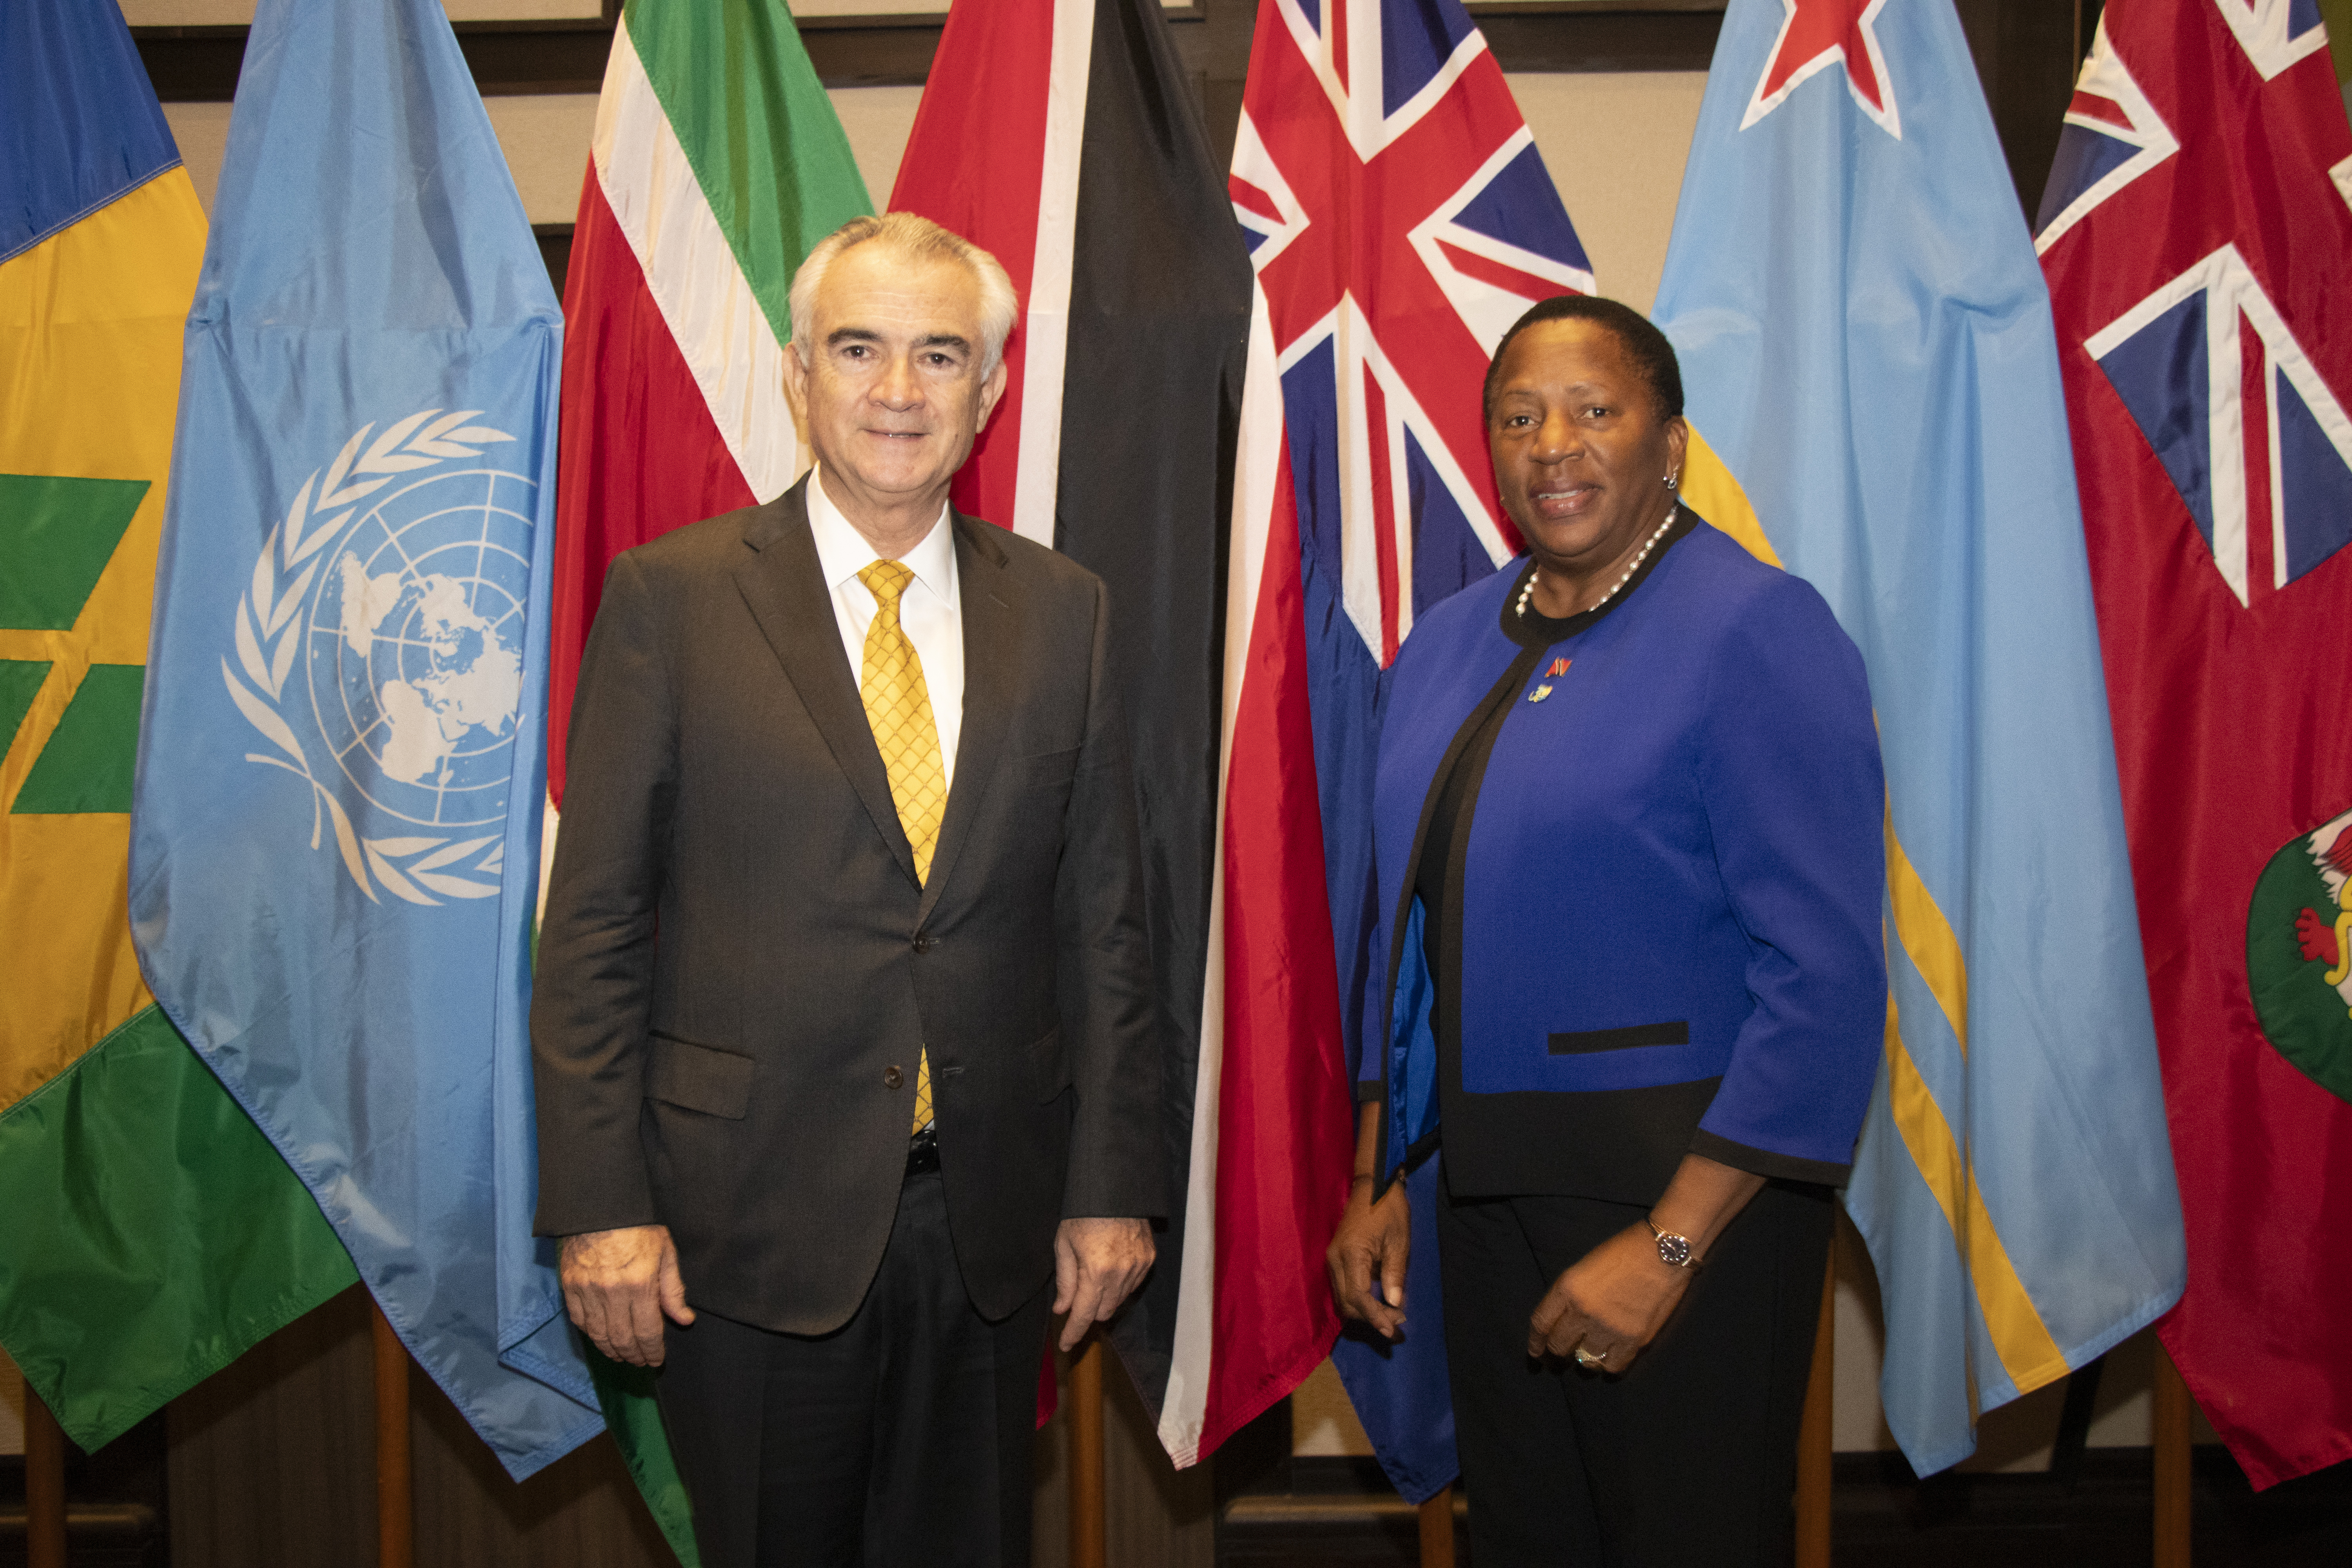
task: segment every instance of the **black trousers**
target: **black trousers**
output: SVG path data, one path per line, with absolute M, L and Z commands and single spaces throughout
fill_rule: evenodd
M 657 1383 L 660 1409 L 692 1506 L 704 1568 L 894 1568 L 912 1564 L 975 1568 L 1025 1568 L 1030 1560 L 1032 1454 L 1039 1368 L 1051 1291 L 1045 1287 L 1011 1318 L 993 1324 L 980 1318 L 967 1297 L 954 1255 L 937 1173 L 907 1179 L 887 1249 L 866 1299 L 846 1326 L 821 1338 L 774 1333 L 702 1311 L 690 1328 L 667 1327 L 667 1361 Z
M 1781 1563 L 1790 1551 L 1796 1444 L 1833 1217 L 1827 1189 L 1769 1183 L 1720 1237 L 1666 1327 L 1622 1376 L 1535 1362 L 1525 1354 L 1529 1315 L 1559 1274 L 1601 1241 L 1643 1218 L 1643 1208 L 1585 1198 L 1548 1196 L 1464 1200 L 1443 1194 L 1437 1209 L 1446 1342 L 1474 1561 L 1482 1568 L 1569 1564 L 1627 1568 L 1680 1568 Z

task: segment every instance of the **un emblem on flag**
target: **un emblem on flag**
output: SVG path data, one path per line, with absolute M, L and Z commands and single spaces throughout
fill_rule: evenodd
M 231 629 L 236 661 L 222 658 L 224 681 L 243 714 L 278 750 L 247 759 L 300 775 L 310 786 L 312 849 L 331 828 L 347 871 L 371 900 L 382 891 L 418 905 L 496 897 L 501 889 L 503 846 L 520 700 L 537 483 L 534 479 L 476 462 L 485 446 L 514 439 L 504 432 L 469 424 L 481 411 L 429 409 L 353 435 L 331 464 L 305 480 L 287 516 L 267 540 Z
M 2339 1097 L 2352 1101 L 2352 812 L 2347 812 L 2281 847 L 2257 881 L 2249 913 L 2248 973 L 2258 1020 L 2266 1037 L 2296 1068 Z

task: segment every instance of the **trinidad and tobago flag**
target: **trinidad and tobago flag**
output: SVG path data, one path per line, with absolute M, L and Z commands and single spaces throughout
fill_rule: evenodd
M 1220 521 L 1228 500 L 1250 293 L 1248 260 L 1157 0 L 958 0 L 947 21 L 891 200 L 892 208 L 921 213 L 993 253 L 1016 286 L 1022 314 L 1006 351 L 1008 390 L 954 486 L 958 508 L 1052 545 L 1101 576 L 1109 590 L 1112 656 L 1127 708 L 1146 864 L 1150 929 L 1161 1037 L 1167 1043 L 1163 1121 L 1171 1192 L 1183 1193 L 1208 934 L 1217 717 Z M 1156 1404 L 1167 1377 L 1185 1228 L 1180 1213 L 1158 1239 L 1161 1264 L 1111 1334 L 1145 1398 Z
M 1391 1481 L 1415 1502 L 1448 1484 L 1456 1473 L 1435 1273 L 1433 1160 L 1413 1175 L 1412 1329 L 1397 1347 L 1339 1332 L 1322 1257 L 1348 1196 L 1372 911 L 1370 788 L 1381 679 L 1419 612 L 1507 562 L 1519 543 L 1498 508 L 1485 444 L 1480 384 L 1498 339 L 1534 300 L 1592 289 L 1589 262 L 1499 69 L 1458 0 L 1261 0 L 1229 193 L 1248 240 L 1256 281 L 1234 501 L 1225 636 L 1220 842 L 1176 1347 L 1160 1435 L 1178 1464 L 1191 1463 L 1286 1393 L 1331 1352 Z
M 2257 1488 L 2352 1457 L 2352 1255 L 2337 1245 L 2352 1170 L 2352 137 L 2315 0 L 2143 0 L 2107 8 L 2070 108 L 2037 236 L 2056 314 L 2186 1235 L 2189 1287 L 2158 1331 L 2192 1392 Z

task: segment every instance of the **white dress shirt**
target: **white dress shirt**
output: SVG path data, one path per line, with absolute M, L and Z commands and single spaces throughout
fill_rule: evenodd
M 940 520 L 901 562 L 915 574 L 900 598 L 900 621 L 919 659 L 938 732 L 945 784 L 951 791 L 961 728 L 965 665 L 958 579 L 952 531 L 944 502 Z M 865 642 L 877 606 L 876 598 L 857 574 L 879 557 L 831 500 L 813 468 L 804 494 L 814 540 L 854 682 L 862 680 Z

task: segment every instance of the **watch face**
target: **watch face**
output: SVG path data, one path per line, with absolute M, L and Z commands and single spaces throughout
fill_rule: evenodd
M 1657 1237 L 1657 1247 L 1662 1261 L 1671 1267 L 1683 1268 L 1688 1266 L 1692 1255 L 1690 1243 L 1686 1237 L 1674 1233 L 1660 1233 Z

